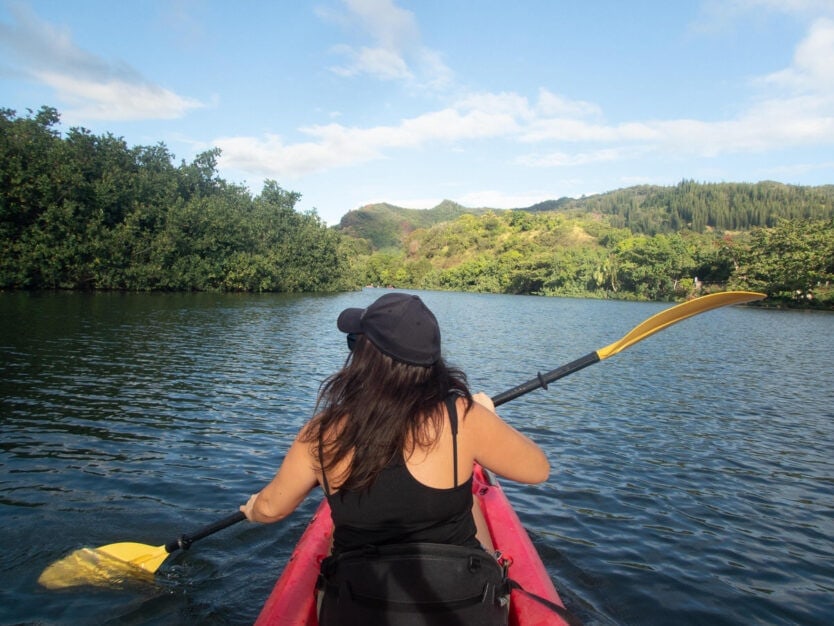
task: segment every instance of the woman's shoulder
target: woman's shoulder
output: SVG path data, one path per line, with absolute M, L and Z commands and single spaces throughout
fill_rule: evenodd
M 311 446 L 317 446 L 321 438 L 321 422 L 318 416 L 314 416 L 301 426 L 295 438 L 295 443 L 308 445 Z
M 455 404 L 458 413 L 459 429 L 473 430 L 483 426 L 485 418 L 488 418 L 492 413 L 489 409 L 473 399 L 462 397 L 458 397 Z
M 457 405 L 459 413 L 462 417 L 460 421 L 459 432 L 472 440 L 497 442 L 506 437 L 513 437 L 517 432 L 507 424 L 493 409 L 491 399 L 483 394 L 474 394 L 471 403 L 467 404 L 465 399 L 459 400 Z

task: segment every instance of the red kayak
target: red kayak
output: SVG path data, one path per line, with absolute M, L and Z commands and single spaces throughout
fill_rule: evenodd
M 473 494 L 480 502 L 495 548 L 504 560 L 510 562 L 509 577 L 518 583 L 527 593 L 514 589 L 511 595 L 509 619 L 510 626 L 560 626 L 569 623 L 551 608 L 527 594 L 533 594 L 561 608 L 563 604 L 539 556 L 501 487 L 484 469 L 476 464 L 473 481 Z M 321 561 L 327 556 L 332 528 L 332 522 L 327 501 L 323 500 L 300 540 L 256 621 L 256 626 L 313 626 L 317 625 L 315 595 L 315 586 Z

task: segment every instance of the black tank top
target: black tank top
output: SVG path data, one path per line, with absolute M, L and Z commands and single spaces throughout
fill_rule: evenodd
M 371 487 L 358 491 L 342 489 L 331 495 L 325 476 L 323 486 L 329 503 L 334 524 L 333 554 L 367 546 L 422 542 L 477 547 L 476 530 L 472 513 L 472 477 L 462 484 L 457 485 L 457 414 L 454 397 L 450 397 L 446 402 L 452 428 L 455 487 L 445 489 L 426 486 L 412 476 L 402 458 L 398 456 L 382 470 Z

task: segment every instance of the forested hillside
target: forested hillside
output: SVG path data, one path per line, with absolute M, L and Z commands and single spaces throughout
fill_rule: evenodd
M 727 288 L 760 290 L 770 294 L 772 302 L 794 305 L 834 308 L 834 219 L 780 219 L 775 226 L 734 232 L 712 230 L 701 233 L 686 229 L 676 232 L 648 234 L 617 226 L 611 215 L 571 211 L 535 212 L 517 210 L 462 216 L 452 221 L 409 232 L 398 249 L 372 251 L 367 243 L 357 240 L 353 260 L 354 273 L 370 284 L 425 289 L 442 289 L 502 293 L 663 300 L 680 299 Z
M 283 190 L 275 181 L 267 181 L 260 195 L 253 198 L 244 188 L 226 183 L 216 175 L 217 149 L 202 153 L 191 163 L 174 164 L 174 158 L 164 145 L 128 147 L 123 140 L 110 135 L 96 136 L 82 128 L 71 128 L 63 137 L 56 128 L 60 118 L 56 110 L 45 106 L 35 114 L 21 118 L 9 109 L 0 110 L 0 288 L 48 288 L 157 290 L 306 291 L 338 290 L 353 287 L 346 273 L 347 261 L 339 248 L 340 235 L 327 228 L 314 213 L 300 214 L 294 210 L 300 194 Z
M 47 106 L 24 117 L 0 108 L 0 289 L 224 290 L 229 291 L 338 291 L 369 284 L 421 289 L 441 289 L 518 294 L 671 300 L 729 288 L 763 290 L 777 303 L 834 309 L 834 187 L 797 187 L 768 182 L 754 184 L 682 182 L 674 187 L 634 187 L 579 199 L 563 198 L 524 209 L 509 210 L 469 209 L 448 201 L 428 210 L 403 209 L 383 203 L 348 212 L 338 227 L 328 229 L 314 212 L 300 213 L 294 209 L 301 195 L 268 180 L 257 197 L 217 176 L 217 150 L 205 151 L 189 163 L 177 163 L 164 145 L 130 147 L 110 134 L 97 136 L 80 127 L 60 133 L 58 111 Z
M 597 213 L 611 216 L 611 224 L 649 235 L 674 232 L 685 229 L 700 233 L 711 230 L 726 231 L 748 230 L 757 227 L 773 227 L 781 219 L 829 219 L 834 217 L 834 186 L 813 187 L 791 186 L 769 181 L 754 183 L 697 183 L 693 181 L 684 181 L 674 187 L 639 186 L 561 203 L 560 210 L 578 209 L 584 212 Z

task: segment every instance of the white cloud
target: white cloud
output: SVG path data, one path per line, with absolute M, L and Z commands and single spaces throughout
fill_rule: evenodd
M 792 146 L 825 144 L 834 141 L 834 118 L 830 101 L 814 96 L 764 100 L 736 118 L 715 122 L 690 119 L 640 121 L 613 125 L 565 117 L 545 117 L 520 94 L 507 93 L 491 94 L 479 93 L 461 100 L 453 106 L 401 120 L 399 124 L 361 128 L 334 123 L 299 128 L 311 140 L 289 145 L 276 138 L 221 138 L 212 143 L 222 148 L 221 164 L 234 169 L 250 170 L 281 178 L 294 177 L 329 168 L 350 166 L 386 157 L 391 151 L 442 145 L 452 148 L 473 140 L 506 140 L 507 160 L 526 167 L 567 167 L 635 159 L 651 153 L 681 156 L 715 157 L 721 154 L 755 152 Z M 516 156 L 509 152 L 513 144 L 542 146 L 537 152 Z M 577 109 L 578 114 L 599 113 L 598 107 L 587 105 Z
M 524 155 L 515 160 L 518 164 L 531 167 L 555 167 L 574 166 L 616 161 L 622 160 L 628 156 L 634 156 L 634 150 L 623 148 L 605 148 L 598 150 L 571 153 L 561 152 L 554 152 L 538 155 Z
M 349 12 L 348 17 L 335 15 L 331 12 L 319 11 L 321 17 L 333 20 L 343 26 L 354 25 L 371 40 L 371 45 L 353 46 L 344 44 L 334 47 L 333 51 L 347 60 L 343 63 L 332 67 L 334 73 L 347 77 L 366 75 L 383 80 L 398 80 L 432 89 L 443 89 L 451 83 L 452 73 L 443 61 L 441 54 L 422 45 L 418 25 L 413 13 L 398 6 L 391 0 L 342 0 Z
M 440 53 L 425 47 L 420 47 L 415 54 L 415 63 L 417 67 L 417 74 L 420 78 L 416 87 L 440 91 L 445 89 L 453 83 L 454 75 L 453 71 L 445 64 Z
M 817 14 L 821 12 L 825 12 L 834 13 L 834 2 L 831 0 L 719 0 L 729 8 L 741 12 L 750 12 L 764 10 L 787 14 Z
M 211 142 L 223 151 L 219 161 L 223 167 L 251 171 L 278 177 L 295 177 L 328 168 L 355 165 L 384 157 L 387 150 L 417 148 L 432 142 L 452 143 L 465 140 L 484 139 L 512 134 L 517 128 L 516 120 L 504 111 L 462 110 L 447 108 L 400 121 L 399 125 L 364 128 L 349 127 L 335 123 L 305 127 L 299 130 L 316 141 L 287 145 L 278 136 L 268 136 L 263 139 L 253 137 L 219 138 Z
M 701 6 L 701 13 L 697 20 L 691 25 L 695 31 L 715 31 L 729 28 L 748 27 L 751 20 L 757 20 L 770 15 L 783 15 L 798 19 L 813 18 L 821 16 L 834 16 L 834 0 L 705 0 Z
M 650 122 L 635 122 L 616 125 L 608 125 L 600 123 L 590 123 L 580 120 L 565 118 L 537 118 L 531 122 L 519 138 L 523 142 L 531 143 L 552 142 L 610 142 L 633 141 L 656 141 L 661 139 L 658 128 Z
M 733 117 L 716 121 L 693 119 L 637 119 L 616 124 L 606 123 L 604 112 L 597 103 L 570 98 L 541 87 L 532 100 L 517 92 L 474 92 L 460 96 L 446 107 L 403 119 L 399 123 L 361 128 L 335 123 L 299 128 L 307 140 L 288 144 L 276 137 L 220 138 L 213 143 L 223 149 L 222 165 L 284 178 L 387 158 L 395 151 L 440 146 L 447 150 L 470 150 L 470 141 L 492 141 L 488 148 L 502 155 L 506 162 L 529 168 L 566 168 L 602 163 L 624 162 L 648 156 L 674 159 L 686 157 L 711 158 L 726 154 L 757 153 L 789 147 L 827 145 L 834 142 L 834 20 L 821 17 L 811 24 L 807 36 L 797 45 L 791 66 L 755 81 L 760 88 L 759 98 Z M 348 4 L 378 42 L 393 46 L 397 38 L 388 36 L 393 32 L 408 33 L 403 39 L 416 42 L 419 38 L 413 16 L 385 0 L 356 0 Z M 373 64 L 366 58 L 365 67 L 374 66 L 377 76 L 404 77 L 408 69 L 395 49 L 385 48 L 391 54 L 380 55 Z M 490 206 L 501 206 L 492 198 Z
M 425 114 L 403 122 L 400 127 L 401 132 L 408 136 L 415 145 L 420 144 L 428 140 L 439 140 L 447 142 L 455 142 L 461 140 L 489 138 L 508 135 L 514 132 L 518 127 L 516 119 L 508 113 L 502 111 L 476 109 L 463 112 L 453 108 L 448 108 L 442 110 Z
M 487 112 L 492 115 L 501 115 L 523 120 L 533 118 L 535 114 L 526 97 L 519 94 L 510 92 L 491 93 L 483 92 L 473 92 L 457 99 L 453 106 L 457 109 L 470 112 L 480 111 Z
M 788 68 L 771 74 L 761 79 L 762 84 L 769 84 L 798 91 L 811 91 L 829 93 L 834 93 L 834 20 L 826 18 L 820 18 L 813 23 L 806 38 L 799 44 L 794 54 L 792 65 Z
M 33 71 L 32 75 L 41 82 L 55 89 L 59 98 L 72 106 L 63 117 L 69 122 L 82 122 L 89 119 L 106 120 L 169 119 L 181 117 L 190 109 L 204 106 L 196 100 L 182 97 L 170 91 L 151 84 L 133 83 L 117 80 L 88 80 L 58 73 Z
M 367 32 L 382 45 L 392 49 L 403 43 L 410 44 L 419 40 L 419 28 L 413 13 L 399 7 L 391 0 L 342 0 L 349 10 Z
M 306 142 L 287 145 L 279 136 L 268 135 L 264 138 L 246 137 L 231 137 L 215 139 L 211 144 L 220 148 L 222 152 L 218 162 L 221 167 L 273 178 L 295 178 L 307 174 L 336 167 L 360 164 L 383 156 L 371 144 L 354 142 L 350 143 L 336 141 L 330 142 Z
M 481 190 L 464 194 L 455 200 L 460 204 L 467 207 L 486 207 L 500 209 L 524 208 L 553 198 L 552 191 L 509 193 L 496 190 Z
M 334 66 L 330 69 L 339 76 L 351 77 L 363 74 L 369 74 L 383 80 L 400 80 L 407 79 L 413 76 L 404 60 L 397 52 L 380 48 L 363 48 L 355 49 L 348 46 L 337 46 L 334 50 L 349 58 L 350 62 L 345 65 Z
M 539 101 L 553 103 L 552 107 L 538 106 L 539 115 L 525 126 L 519 137 L 521 141 L 533 144 L 557 144 L 561 149 L 520 156 L 516 162 L 533 167 L 561 167 L 634 158 L 635 152 L 712 158 L 722 154 L 757 153 L 790 147 L 824 145 L 834 142 L 834 19 L 820 18 L 812 23 L 806 37 L 797 45 L 791 66 L 753 81 L 765 90 L 760 99 L 733 118 L 716 121 L 685 119 L 635 121 L 616 125 L 600 123 L 601 111 L 591 103 L 566 104 L 557 96 L 546 94 Z M 565 150 L 566 143 L 577 145 L 574 150 Z M 594 116 L 595 122 L 587 121 L 586 116 Z
M 597 104 L 585 101 L 571 100 L 542 88 L 539 92 L 539 96 L 536 108 L 541 115 L 547 117 L 598 117 L 602 115 L 602 110 Z
M 180 96 L 145 79 L 133 68 L 121 62 L 111 62 L 76 46 L 70 32 L 38 19 L 29 9 L 21 5 L 12 5 L 10 10 L 16 21 L 14 25 L 0 24 L 0 45 L 7 50 L 7 63 L 15 63 L 16 70 L 34 81 L 55 89 L 58 98 L 74 107 L 62 112 L 66 120 L 112 120 L 167 119 L 182 117 L 190 110 L 205 105 L 194 99 Z

